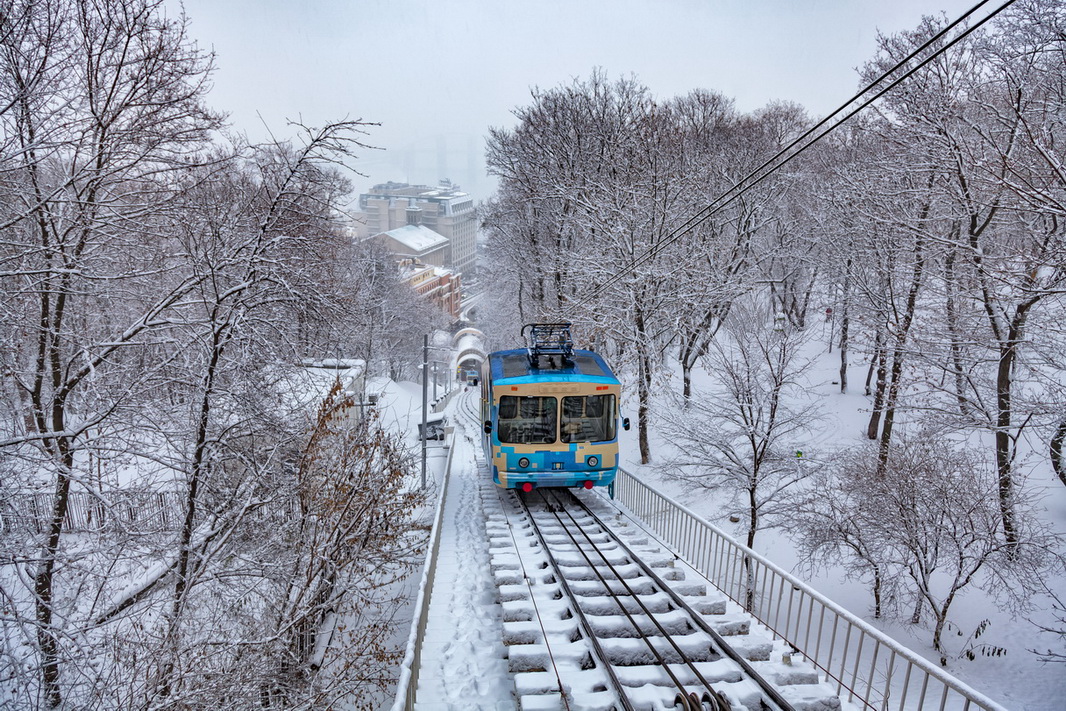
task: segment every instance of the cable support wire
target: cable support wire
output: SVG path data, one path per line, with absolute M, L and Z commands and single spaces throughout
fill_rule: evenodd
M 660 242 L 608 277 L 562 311 L 567 316 L 600 294 L 610 285 L 660 254 L 664 249 L 720 211 L 797 157 L 820 140 L 949 49 L 1013 4 L 1017 0 L 1009 0 L 965 30 L 868 98 L 841 118 L 827 127 L 793 152 L 789 151 L 811 136 L 837 116 L 950 32 L 991 0 L 982 0 L 953 22 L 946 26 L 843 104 L 752 171 L 702 209 L 691 216 Z

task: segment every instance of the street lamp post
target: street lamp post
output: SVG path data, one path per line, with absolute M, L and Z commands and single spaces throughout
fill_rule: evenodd
M 423 490 L 426 486 L 427 472 L 428 421 L 428 379 L 430 372 L 429 363 L 429 335 L 425 333 L 423 344 L 423 359 L 421 367 L 422 377 L 422 424 L 421 437 L 422 441 L 421 456 L 421 483 Z M 433 361 L 434 402 L 437 397 L 437 389 L 436 374 L 438 361 Z M 446 348 L 434 347 L 434 350 L 450 350 Z
M 428 386 L 427 371 L 429 343 L 429 336 L 427 333 L 424 337 L 423 353 L 422 376 L 422 423 L 421 436 L 422 440 L 421 461 L 421 484 L 423 490 L 426 486 L 427 454 L 428 424 Z

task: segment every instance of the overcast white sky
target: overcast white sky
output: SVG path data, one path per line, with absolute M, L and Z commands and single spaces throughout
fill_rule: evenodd
M 525 0 L 183 0 L 165 0 L 174 14 L 184 5 L 195 41 L 216 52 L 218 68 L 209 102 L 215 108 L 229 113 L 233 127 L 257 140 L 265 137 L 264 121 L 277 136 L 292 135 L 284 120 L 292 117 L 314 124 L 346 118 L 382 123 L 371 129 L 366 141 L 385 151 L 364 151 L 355 167 L 369 177 L 355 181 L 358 191 L 388 180 L 431 184 L 448 177 L 483 200 L 493 187 L 484 176 L 483 145 L 488 126 L 513 126 L 512 110 L 530 103 L 530 87 L 552 88 L 602 67 L 611 79 L 632 75 L 663 99 L 703 87 L 734 98 L 740 111 L 752 111 L 773 100 L 795 101 L 819 118 L 837 107 L 858 89 L 856 68 L 874 55 L 877 31 L 892 33 L 916 27 L 922 15 L 944 13 L 953 20 L 975 4 L 975 0 Z

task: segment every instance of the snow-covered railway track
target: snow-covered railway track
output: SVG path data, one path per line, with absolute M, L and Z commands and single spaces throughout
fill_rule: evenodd
M 457 400 L 457 415 L 468 420 L 467 425 L 471 428 L 470 432 L 479 432 L 481 428 L 479 406 L 480 402 L 476 387 L 473 393 L 464 392 Z
M 789 709 L 793 708 L 706 624 L 699 612 L 650 567 L 659 564 L 665 577 L 679 577 L 663 556 L 649 564 L 642 561 L 586 507 L 566 490 L 539 490 L 528 496 L 511 496 L 526 537 L 535 539 L 530 562 L 534 570 L 549 571 L 542 579 L 548 590 L 529 593 L 548 600 L 532 600 L 537 619 L 524 619 L 522 582 L 509 580 L 503 566 L 496 573 L 504 604 L 504 632 L 522 708 L 645 709 Z M 681 586 L 681 591 L 700 598 L 700 586 Z M 713 604 L 703 610 L 715 612 Z
M 500 491 L 501 516 L 490 516 L 488 527 L 492 564 L 503 608 L 505 641 L 521 709 L 710 709 L 839 709 L 839 700 L 812 671 L 797 668 L 782 676 L 779 665 L 768 664 L 773 642 L 750 633 L 750 624 L 742 615 L 728 614 L 725 598 L 710 596 L 702 584 L 685 583 L 683 570 L 672 566 L 673 556 L 657 550 L 637 533 L 627 546 L 590 508 L 567 490 L 537 490 L 528 495 Z M 768 680 L 754 667 L 765 662 L 775 681 Z M 583 498 L 603 501 L 597 495 L 580 491 Z M 648 549 L 638 555 L 634 547 Z
M 725 711 L 732 706 L 712 685 L 740 681 L 733 667 L 717 665 L 723 656 L 699 634 L 692 622 L 699 616 L 654 573 L 616 538 L 569 492 L 546 490 L 518 498 L 534 525 L 535 532 L 566 596 L 574 603 L 570 608 L 611 682 L 621 707 L 629 711 L 653 700 L 666 707 L 671 695 L 674 708 Z M 632 683 L 628 685 L 624 669 L 652 665 L 662 670 L 659 680 L 648 680 L 631 699 Z M 649 682 L 655 691 L 647 694 Z M 709 626 L 703 631 L 714 634 Z

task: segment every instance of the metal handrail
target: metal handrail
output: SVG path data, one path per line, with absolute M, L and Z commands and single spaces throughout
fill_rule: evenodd
M 453 433 L 440 486 L 433 526 L 431 530 L 429 548 L 424 566 L 406 651 L 397 685 L 395 701 L 390 711 L 409 711 L 414 708 L 421 662 L 421 653 L 428 621 L 428 613 L 435 576 L 440 543 L 442 522 L 453 455 L 455 450 L 455 434 Z
M 950 675 L 822 595 L 681 504 L 655 490 L 621 467 L 614 482 L 614 498 L 637 518 L 673 552 L 797 651 L 837 685 L 837 694 L 870 709 L 960 709 L 980 708 L 989 711 L 1007 711 L 1000 705 Z

